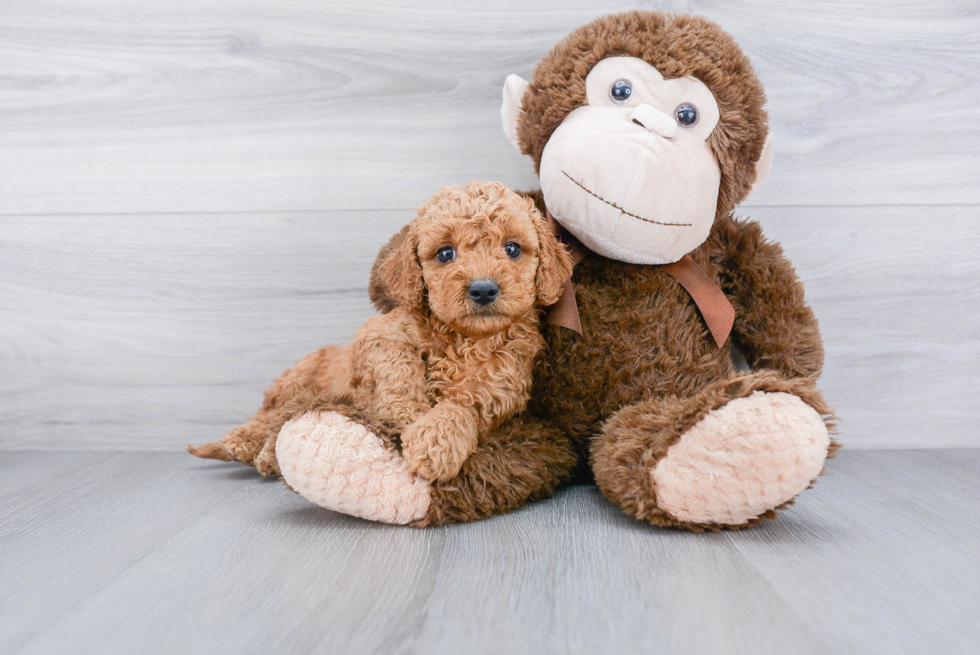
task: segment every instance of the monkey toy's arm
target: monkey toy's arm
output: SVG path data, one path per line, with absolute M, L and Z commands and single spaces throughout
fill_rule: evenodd
M 726 217 L 716 222 L 710 240 L 715 241 L 711 250 L 719 255 L 716 263 L 721 269 L 722 287 L 735 309 L 736 317 L 733 332 L 733 342 L 744 354 L 751 368 L 774 370 L 787 377 L 819 377 L 824 359 L 824 349 L 816 317 L 805 301 L 803 285 L 778 244 L 766 240 L 758 223 Z

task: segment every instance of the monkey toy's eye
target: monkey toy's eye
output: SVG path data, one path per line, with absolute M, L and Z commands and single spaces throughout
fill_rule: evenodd
M 622 104 L 628 101 L 632 93 L 632 85 L 630 81 L 625 79 L 620 79 L 613 83 L 610 89 L 610 95 L 613 101 L 618 104 Z
M 680 125 L 684 127 L 693 127 L 697 122 L 699 118 L 697 108 L 687 102 L 678 106 L 675 110 L 675 118 Z
M 521 254 L 521 248 L 519 244 L 513 242 L 509 242 L 504 245 L 504 249 L 507 255 L 512 259 L 517 259 Z
M 440 248 L 436 254 L 436 259 L 441 263 L 448 263 L 456 258 L 456 253 L 455 249 L 451 246 L 445 246 Z

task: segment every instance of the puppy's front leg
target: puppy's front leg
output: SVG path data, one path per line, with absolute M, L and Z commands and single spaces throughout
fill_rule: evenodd
M 478 417 L 475 409 L 448 402 L 442 402 L 437 404 L 402 433 L 402 453 L 411 471 L 422 477 L 433 480 L 448 480 L 455 477 L 468 457 L 476 451 L 478 438 Z
M 413 423 L 433 407 L 427 397 L 426 364 L 417 347 L 408 337 L 413 333 L 396 309 L 392 314 L 372 318 L 362 327 L 351 346 L 354 362 L 351 386 L 368 404 L 377 417 L 392 422 L 397 429 L 403 429 Z

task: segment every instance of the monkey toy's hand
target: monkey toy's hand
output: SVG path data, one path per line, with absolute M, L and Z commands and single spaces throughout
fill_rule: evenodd
M 449 480 L 456 476 L 466 459 L 477 449 L 478 431 L 478 419 L 473 409 L 441 402 L 407 428 L 401 435 L 402 454 L 412 472 L 424 478 L 432 480 Z

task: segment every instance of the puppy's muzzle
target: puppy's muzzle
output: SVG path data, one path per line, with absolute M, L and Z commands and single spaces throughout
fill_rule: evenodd
M 468 287 L 467 294 L 470 299 L 478 305 L 485 306 L 495 301 L 499 295 L 499 288 L 497 284 L 494 280 L 484 278 L 471 281 Z

